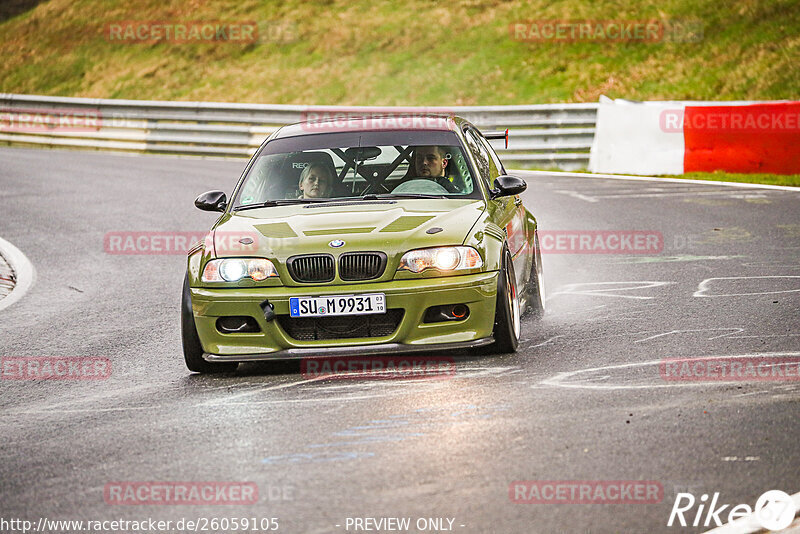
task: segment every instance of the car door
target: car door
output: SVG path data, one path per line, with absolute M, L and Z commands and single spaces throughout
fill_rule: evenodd
M 518 284 L 528 284 L 534 259 L 534 251 L 532 247 L 533 238 L 528 221 L 531 215 L 526 212 L 520 197 L 517 195 L 513 197 L 515 209 L 510 226 L 505 227 L 509 240 L 509 247 L 513 252 L 516 273 Z M 494 149 L 486 138 L 480 135 L 480 139 L 488 152 L 492 161 L 498 170 L 498 174 L 508 174 Z
M 516 278 L 517 286 L 520 290 L 527 281 L 527 274 L 530 269 L 528 262 L 528 254 L 524 254 L 526 241 L 525 228 L 525 215 L 522 203 L 518 196 L 511 196 L 489 200 L 488 207 L 490 220 L 499 226 L 507 237 L 508 248 L 512 256 Z M 505 171 L 496 155 L 481 134 L 474 128 L 467 126 L 464 132 L 467 145 L 476 163 L 477 170 L 487 185 L 489 189 L 493 188 L 494 180 Z

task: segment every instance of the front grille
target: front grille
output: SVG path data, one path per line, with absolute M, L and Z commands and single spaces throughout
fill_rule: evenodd
M 290 257 L 287 261 L 288 270 L 291 276 L 295 281 L 303 283 L 311 283 L 328 282 L 333 280 L 335 275 L 335 264 L 333 256 L 326 254 L 319 254 L 315 255 L 306 255 Z
M 404 315 L 404 309 L 390 309 L 384 314 L 344 316 L 293 318 L 287 315 L 279 315 L 277 319 L 280 326 L 293 339 L 303 341 L 360 338 L 385 337 L 394 334 Z
M 385 269 L 387 258 L 385 254 L 377 252 L 371 252 L 365 253 L 359 252 L 343 253 L 339 259 L 339 275 L 342 280 L 353 281 L 357 281 L 368 280 L 380 277 Z

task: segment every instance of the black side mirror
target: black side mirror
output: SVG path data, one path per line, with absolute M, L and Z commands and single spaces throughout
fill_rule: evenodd
M 209 211 L 224 212 L 227 205 L 227 198 L 225 193 L 221 191 L 216 190 L 206 192 L 197 197 L 195 201 L 195 206 L 199 209 L 205 211 Z
M 518 177 L 509 175 L 501 175 L 496 178 L 493 185 L 495 187 L 490 191 L 492 199 L 519 194 L 526 190 L 527 186 L 526 182 L 522 179 Z

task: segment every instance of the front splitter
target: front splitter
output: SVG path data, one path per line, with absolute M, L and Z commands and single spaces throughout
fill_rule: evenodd
M 420 345 L 410 345 L 395 343 L 389 343 L 357 346 L 337 347 L 292 348 L 268 353 L 264 353 L 229 355 L 221 355 L 204 353 L 203 358 L 209 362 L 239 362 L 273 360 L 281 360 L 359 355 L 377 355 L 445 351 L 475 348 L 488 345 L 494 342 L 493 336 L 477 340 L 464 342 Z

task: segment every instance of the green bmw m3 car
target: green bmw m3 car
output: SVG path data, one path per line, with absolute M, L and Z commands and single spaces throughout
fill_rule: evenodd
M 496 353 L 516 352 L 520 337 L 520 316 L 528 311 L 539 317 L 544 311 L 545 299 L 536 220 L 517 196 L 527 188 L 523 179 L 508 175 L 487 138 L 507 137 L 507 133 L 484 134 L 461 117 L 432 115 L 423 117 L 355 118 L 288 125 L 271 134 L 251 158 L 229 198 L 222 190 L 203 193 L 194 202 L 199 209 L 221 213 L 205 240 L 189 249 L 181 312 L 183 352 L 188 370 L 204 373 L 233 371 L 240 361 L 371 355 L 481 348 Z

